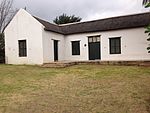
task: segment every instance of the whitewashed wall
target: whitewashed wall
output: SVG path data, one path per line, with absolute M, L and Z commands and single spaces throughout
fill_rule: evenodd
M 88 37 L 87 39 L 88 34 L 74 34 L 76 35 L 71 35 L 65 36 L 65 60 L 75 61 L 79 61 L 88 60 Z M 72 45 L 71 41 L 80 41 L 80 55 L 72 55 Z M 86 43 L 86 47 L 85 45 Z
M 147 49 L 146 49 L 148 45 L 147 38 L 147 34 L 144 33 L 145 29 L 143 28 L 126 29 L 120 30 L 109 31 L 92 33 L 86 33 L 70 35 L 64 36 L 64 35 L 52 32 L 44 31 L 44 26 L 41 24 L 33 17 L 28 13 L 25 10 L 21 9 L 19 11 L 5 30 L 5 42 L 6 48 L 5 46 L 6 62 L 8 64 L 40 64 L 52 62 L 54 61 L 54 45 L 53 40 L 59 40 L 58 45 L 58 60 L 61 61 L 65 60 L 74 61 L 82 61 L 89 60 L 88 47 L 88 36 L 101 35 L 101 60 L 104 61 L 111 61 L 116 60 L 114 61 L 124 60 L 128 61 L 133 60 L 150 60 L 150 54 L 147 53 Z M 109 54 L 109 38 L 111 38 L 112 37 L 121 37 L 121 54 Z M 18 40 L 23 40 L 26 39 L 27 41 L 27 57 L 19 57 L 18 42 Z M 72 50 L 71 41 L 80 41 L 80 55 L 72 55 Z
M 102 43 L 102 60 L 128 60 L 126 61 L 135 60 L 150 60 L 150 54 L 148 54 L 147 47 L 148 47 L 147 34 L 143 33 L 145 32 L 145 29 L 143 28 L 136 28 L 134 29 L 118 30 L 117 31 L 105 32 L 102 33 L 101 41 Z M 112 37 L 116 37 L 119 36 L 121 37 L 121 54 L 111 55 L 109 53 L 109 40 L 108 38 Z
M 46 31 L 45 32 L 43 28 L 43 53 L 44 63 L 53 62 L 54 62 L 54 40 L 58 40 L 58 61 L 62 61 L 66 59 L 64 59 L 65 51 L 65 46 L 64 48 L 65 44 L 64 39 L 64 35 L 59 34 L 57 33 Z
M 19 11 L 5 30 L 5 43 L 6 47 L 5 49 L 6 59 L 6 63 L 9 64 L 42 64 L 43 62 L 43 55 L 42 38 L 42 25 L 28 13 L 22 9 L 19 10 Z M 27 57 L 19 57 L 18 42 L 18 40 L 23 40 L 26 39 L 27 41 Z
M 65 37 L 65 58 L 67 60 L 87 60 L 89 59 L 88 48 L 88 36 L 101 35 L 101 60 L 104 61 L 110 61 L 117 60 L 115 61 L 123 60 L 127 61 L 134 60 L 150 60 L 150 54 L 147 53 L 147 49 L 146 49 L 148 45 L 147 38 L 147 34 L 144 33 L 145 29 L 143 28 L 137 28 L 133 29 L 130 29 L 118 30 L 102 32 L 92 33 L 87 33 L 70 35 Z M 121 54 L 109 54 L 109 38 L 111 38 L 112 37 L 121 37 Z M 73 56 L 71 52 L 71 41 L 77 41 L 80 40 L 80 45 L 81 49 L 80 50 L 81 54 L 77 56 Z M 85 47 L 84 45 L 86 44 L 87 46 Z

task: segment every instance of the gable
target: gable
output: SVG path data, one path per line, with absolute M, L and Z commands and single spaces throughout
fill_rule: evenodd
M 26 23 L 27 24 L 28 23 L 32 23 L 36 24 L 40 26 L 42 25 L 44 27 L 41 23 L 34 18 L 33 17 L 33 16 L 28 13 L 28 12 L 23 9 L 20 9 L 15 15 L 6 27 L 4 31 L 4 32 L 8 30 L 6 29 L 12 29 L 16 27 L 19 23 L 23 23 L 21 24 Z

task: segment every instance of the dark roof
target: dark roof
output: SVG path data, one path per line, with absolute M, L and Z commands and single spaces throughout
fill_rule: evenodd
M 58 25 L 52 24 L 46 21 L 34 16 L 34 18 L 38 20 L 45 28 L 46 29 L 49 31 L 52 31 L 57 33 L 64 34 L 60 27 Z
M 59 33 L 66 35 L 72 34 L 83 33 L 91 32 L 104 31 L 112 30 L 123 29 L 131 28 L 144 27 L 150 24 L 150 13 L 148 12 L 149 13 L 144 13 L 131 15 L 115 17 L 103 19 L 91 21 L 78 23 L 62 25 L 60 26 L 53 24 L 52 24 L 48 22 L 43 20 L 36 17 L 35 17 L 39 22 L 45 26 L 45 30 L 50 31 L 56 32 Z

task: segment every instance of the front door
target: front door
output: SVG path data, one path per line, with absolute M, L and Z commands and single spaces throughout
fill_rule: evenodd
M 89 44 L 88 42 L 89 46 L 89 60 L 100 60 L 101 59 L 101 55 L 99 54 L 101 54 L 100 49 L 100 36 L 92 36 L 94 37 L 89 37 Z
M 58 61 L 58 40 L 54 40 L 54 61 Z

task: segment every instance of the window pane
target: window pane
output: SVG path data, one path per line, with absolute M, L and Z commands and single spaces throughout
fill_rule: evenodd
M 97 37 L 97 42 L 100 42 L 100 37 Z
M 93 37 L 93 42 L 97 42 L 97 37 Z
M 115 47 L 113 45 L 111 48 L 111 54 L 115 54 Z
M 89 38 L 89 42 L 92 42 L 92 38 Z
M 111 39 L 111 47 L 115 47 L 115 40 L 113 39 Z
M 119 46 L 120 44 L 120 40 L 119 39 L 115 39 L 116 46 Z
M 119 53 L 117 54 L 121 53 L 121 48 L 120 43 L 120 39 L 117 40 L 116 38 L 116 53 Z
M 119 55 L 120 51 L 120 46 L 116 46 L 116 53 L 118 53 Z

